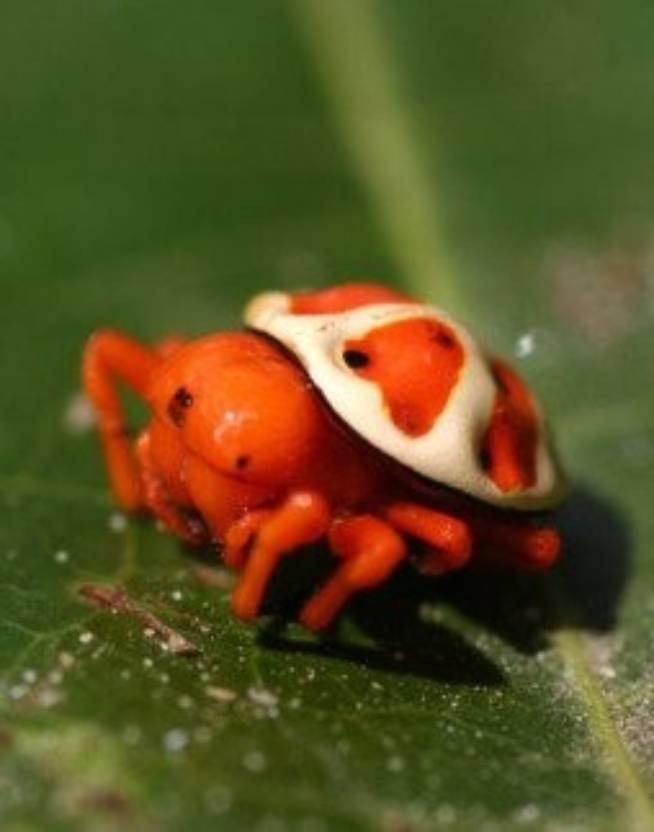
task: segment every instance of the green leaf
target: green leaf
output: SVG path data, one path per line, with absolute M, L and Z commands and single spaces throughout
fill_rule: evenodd
M 653 640 L 654 524 L 650 507 L 654 440 L 652 352 L 654 217 L 651 4 L 460 2 L 449 5 L 375 0 L 99 3 L 65 0 L 48 9 L 29 0 L 8 0 L 0 11 L 0 278 L 1 282 L 0 571 L 4 595 L 0 620 L 0 815 L 3 829 L 393 830 L 654 830 Z M 144 338 L 238 326 L 242 304 L 258 288 L 321 285 L 352 275 L 375 275 L 451 307 L 515 362 L 543 394 L 574 482 L 573 496 L 561 514 L 568 557 L 554 576 L 461 574 L 435 583 L 408 573 L 352 604 L 338 635 L 323 641 L 271 618 L 249 627 L 229 615 L 229 579 L 210 554 L 193 556 L 147 521 L 124 518 L 112 508 L 96 443 L 77 400 L 79 351 L 90 330 L 108 323 Z M 293 597 L 312 575 L 289 563 L 275 583 L 272 607 Z

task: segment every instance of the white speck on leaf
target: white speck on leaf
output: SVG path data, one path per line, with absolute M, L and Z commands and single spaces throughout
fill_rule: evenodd
M 114 533 L 119 534 L 125 531 L 128 523 L 127 518 L 122 512 L 113 512 L 109 517 L 107 525 L 110 531 Z
M 388 759 L 386 766 L 389 772 L 396 773 L 402 771 L 405 767 L 405 763 L 403 759 L 398 755 L 394 755 Z
M 29 689 L 27 685 L 21 684 L 12 686 L 9 690 L 9 696 L 11 699 L 16 701 L 21 699 L 25 696 Z
M 167 643 L 162 643 L 162 649 L 169 650 L 174 653 L 186 652 L 187 641 L 184 637 L 177 633 L 171 633 Z
M 66 405 L 63 417 L 63 423 L 65 428 L 72 434 L 77 435 L 81 435 L 90 431 L 96 425 L 96 419 L 95 412 L 91 403 L 87 397 L 82 393 L 78 391 L 71 396 Z
M 452 824 L 456 818 L 456 810 L 451 806 L 447 804 L 444 804 L 437 809 L 436 816 L 437 822 L 441 824 Z
M 237 693 L 231 689 L 215 686 L 208 686 L 205 690 L 206 695 L 213 700 L 226 703 L 233 702 L 237 697 Z
M 188 745 L 189 740 L 188 733 L 184 730 L 180 728 L 170 729 L 164 736 L 163 743 L 166 751 L 174 753 L 181 751 Z
M 514 354 L 516 358 L 523 359 L 532 355 L 535 349 L 535 335 L 534 331 L 528 331 L 519 336 L 514 347 Z
M 528 824 L 537 821 L 541 814 L 539 807 L 534 804 L 526 804 L 526 805 L 518 809 L 515 814 L 515 818 L 518 823 Z
M 212 814 L 223 814 L 231 808 L 233 800 L 231 792 L 226 786 L 218 785 L 210 788 L 205 794 L 205 802 L 208 809 Z
M 63 700 L 64 696 L 60 688 L 46 687 L 38 692 L 36 698 L 38 705 L 45 708 L 49 708 L 58 704 Z
M 63 651 L 59 654 L 58 659 L 59 665 L 65 670 L 71 669 L 75 663 L 75 659 L 73 655 L 65 651 Z
M 253 750 L 245 754 L 243 758 L 243 766 L 249 771 L 253 773 L 259 773 L 265 770 L 267 763 L 266 759 L 262 752 L 257 750 Z
M 254 687 L 250 687 L 247 692 L 248 698 L 255 704 L 267 708 L 274 708 L 278 703 L 278 697 L 270 691 L 264 688 Z

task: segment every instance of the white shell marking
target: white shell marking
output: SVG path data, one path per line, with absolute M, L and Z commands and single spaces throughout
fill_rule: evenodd
M 492 414 L 497 388 L 486 353 L 463 327 L 437 307 L 408 303 L 385 303 L 368 305 L 332 314 L 296 314 L 291 311 L 291 296 L 281 292 L 270 292 L 256 296 L 246 308 L 245 319 L 249 326 L 276 339 L 295 355 L 335 413 L 356 433 L 393 459 L 429 479 L 461 491 L 495 506 L 524 510 L 537 510 L 551 507 L 560 501 L 565 489 L 564 479 L 549 445 L 541 411 L 537 404 L 538 434 L 535 483 L 530 487 L 510 492 L 501 491 L 484 470 L 479 460 L 479 450 Z M 347 341 L 361 338 L 379 326 L 414 318 L 442 321 L 453 329 L 464 351 L 464 360 L 459 377 L 443 409 L 429 431 L 418 437 L 410 437 L 397 427 L 389 417 L 380 388 L 373 382 L 360 377 L 344 364 L 342 354 Z

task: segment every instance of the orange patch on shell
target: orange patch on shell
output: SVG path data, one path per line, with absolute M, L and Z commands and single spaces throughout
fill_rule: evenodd
M 510 367 L 498 360 L 492 360 L 491 365 L 498 388 L 490 423 L 484 438 L 481 454 L 482 464 L 487 474 L 502 492 L 522 490 L 535 484 L 536 478 L 536 453 L 539 428 L 537 415 L 530 392 L 520 377 Z
M 368 305 L 382 303 L 416 303 L 412 299 L 401 293 L 378 284 L 364 283 L 350 283 L 318 291 L 294 294 L 291 298 L 291 311 L 296 314 L 327 314 L 340 312 Z
M 358 376 L 375 382 L 380 388 L 394 424 L 404 433 L 412 437 L 419 437 L 430 430 L 445 406 L 451 393 L 457 382 L 464 359 L 464 351 L 452 328 L 445 323 L 425 318 L 414 318 L 377 327 L 360 339 L 347 341 L 342 359 Z

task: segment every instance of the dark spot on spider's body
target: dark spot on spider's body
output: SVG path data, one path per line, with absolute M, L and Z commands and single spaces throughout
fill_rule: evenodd
M 361 369 L 367 367 L 370 362 L 370 357 L 366 353 L 359 350 L 351 349 L 346 349 L 343 354 L 343 360 L 347 366 L 353 369 Z
M 489 471 L 491 467 L 492 463 L 492 459 L 490 451 L 487 447 L 483 447 L 479 453 L 479 461 L 481 468 L 485 471 Z
M 452 349 L 456 346 L 456 342 L 454 338 L 448 333 L 442 330 L 437 330 L 433 335 L 433 340 L 437 343 L 444 348 L 448 349 Z
M 235 467 L 239 470 L 243 470 L 249 466 L 250 462 L 250 457 L 247 455 L 239 455 L 236 459 L 235 463 Z
M 173 422 L 176 426 L 182 426 L 185 415 L 185 411 L 193 405 L 193 395 L 184 387 L 180 387 L 175 392 L 168 405 L 167 412 Z

